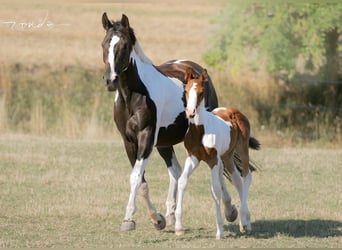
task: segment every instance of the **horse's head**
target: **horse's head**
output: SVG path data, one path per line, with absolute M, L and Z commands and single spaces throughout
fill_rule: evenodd
M 195 115 L 198 107 L 204 99 L 204 86 L 208 81 L 208 75 L 206 69 L 204 69 L 198 78 L 194 78 L 193 75 L 192 68 L 188 68 L 186 71 L 185 76 L 186 85 L 185 86 L 185 97 L 187 105 L 186 108 L 186 114 L 187 118 L 193 118 Z
M 103 13 L 102 18 L 102 24 L 104 29 L 106 30 L 106 34 L 104 38 L 102 43 L 103 53 L 103 60 L 105 64 L 105 73 L 103 79 L 109 91 L 115 91 L 118 86 L 120 74 L 127 69 L 130 59 L 130 55 L 133 47 L 136 41 L 136 37 L 135 36 L 132 28 L 130 27 L 128 18 L 123 14 L 120 21 L 113 21 L 109 20 L 106 13 Z

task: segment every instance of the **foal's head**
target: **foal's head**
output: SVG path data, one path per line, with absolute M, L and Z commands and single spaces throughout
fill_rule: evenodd
M 206 69 L 204 69 L 198 78 L 194 78 L 193 75 L 192 68 L 188 68 L 186 71 L 185 76 L 186 85 L 185 86 L 185 96 L 187 105 L 186 110 L 186 114 L 187 118 L 193 118 L 195 115 L 198 107 L 204 100 L 204 92 L 205 84 L 207 84 L 208 80 L 208 75 Z
M 113 21 L 109 20 L 106 13 L 103 13 L 102 18 L 102 23 L 103 27 L 106 31 L 106 34 L 102 43 L 103 53 L 103 60 L 105 64 L 105 73 L 103 79 L 109 91 L 114 91 L 118 88 L 119 77 L 122 72 L 126 70 L 129 64 L 131 51 L 136 41 L 136 37 L 135 36 L 132 28 L 130 27 L 128 18 L 123 14 L 120 21 Z

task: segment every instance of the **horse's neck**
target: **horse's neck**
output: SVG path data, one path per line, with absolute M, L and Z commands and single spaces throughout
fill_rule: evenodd
M 132 59 L 137 61 L 137 60 L 141 62 L 141 63 L 153 65 L 152 61 L 147 57 L 140 45 L 138 41 L 137 40 L 133 48 L 131 56 Z

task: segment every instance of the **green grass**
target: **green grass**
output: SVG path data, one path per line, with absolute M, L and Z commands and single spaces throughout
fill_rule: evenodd
M 0 139 L 0 247 L 193 247 L 321 247 L 340 247 L 342 240 L 342 217 L 341 212 L 342 195 L 340 166 L 342 161 L 342 150 L 298 148 L 264 148 L 258 152 L 252 152 L 253 157 L 262 167 L 262 171 L 254 174 L 249 199 L 249 204 L 252 215 L 253 233 L 247 237 L 239 234 L 237 222 L 225 225 L 226 240 L 215 241 L 215 217 L 214 206 L 210 193 L 210 178 L 208 169 L 203 163 L 191 178 L 184 202 L 184 224 L 190 229 L 182 236 L 176 237 L 172 227 L 157 232 L 149 221 L 145 206 L 141 197 L 137 199 L 138 208 L 135 218 L 138 227 L 134 232 L 120 233 L 119 226 L 124 215 L 129 191 L 128 181 L 130 168 L 120 140 L 116 135 L 103 140 L 69 139 L 54 137 L 42 137 L 14 134 L 1 134 Z M 157 208 L 164 214 L 168 180 L 167 172 L 161 158 L 154 152 L 145 174 L 150 185 L 151 196 Z M 184 151 L 181 144 L 176 147 L 180 162 L 184 162 Z M 236 191 L 228 184 L 235 203 L 239 206 Z

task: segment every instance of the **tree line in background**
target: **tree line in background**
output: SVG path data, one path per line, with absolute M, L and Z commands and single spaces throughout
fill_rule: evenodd
M 340 68 L 340 64 L 342 57 L 342 2 L 320 1 L 309 2 L 299 1 L 261 1 L 257 3 L 250 1 L 229 1 L 216 20 L 217 28 L 212 36 L 210 49 L 204 54 L 204 59 L 207 64 L 231 74 L 238 74 L 247 69 L 256 72 L 260 70 L 266 71 L 273 79 L 273 101 L 271 97 L 266 100 L 258 97 L 258 93 L 252 92 L 253 104 L 259 113 L 259 120 L 263 123 L 267 122 L 279 128 L 286 127 L 302 127 L 307 122 L 315 125 L 309 126 L 311 130 L 316 130 L 315 137 L 320 137 L 320 127 L 324 124 L 331 129 L 341 138 L 342 114 L 342 76 Z M 255 85 L 260 84 L 265 79 L 255 79 Z
M 323 2 L 263 1 L 256 3 L 249 1 L 228 1 L 216 20 L 216 30 L 211 35 L 211 47 L 203 55 L 205 63 L 211 67 L 210 73 L 220 100 L 220 105 L 234 105 L 249 116 L 255 132 L 266 127 L 273 136 L 279 130 L 287 138 L 292 137 L 301 141 L 321 139 L 336 142 L 342 142 L 342 73 L 340 68 L 342 53 L 342 3 Z M 31 65 L 18 63 L 11 65 L 0 64 L 0 131 L 15 131 L 42 134 L 60 134 L 70 136 L 98 136 L 112 134 L 116 131 L 113 122 L 113 93 L 108 93 L 101 83 L 102 69 L 89 69 L 81 65 L 54 67 L 44 64 Z

